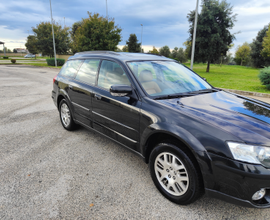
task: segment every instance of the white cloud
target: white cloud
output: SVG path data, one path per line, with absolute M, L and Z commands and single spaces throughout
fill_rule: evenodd
M 26 38 L 27 36 L 23 30 L 18 29 L 10 30 L 5 27 L 7 26 L 0 26 L 1 39 L 0 40 L 1 41 L 5 42 L 5 46 L 9 49 L 13 50 L 15 48 L 21 48 L 19 47 L 25 48 Z

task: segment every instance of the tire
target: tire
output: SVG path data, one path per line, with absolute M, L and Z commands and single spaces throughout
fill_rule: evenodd
M 202 177 L 199 168 L 193 158 L 187 150 L 181 149 L 174 144 L 167 142 L 159 143 L 153 150 L 150 155 L 149 166 L 152 179 L 157 188 L 161 193 L 165 197 L 171 201 L 178 204 L 182 205 L 186 205 L 192 203 L 198 199 L 204 192 L 203 185 Z
M 71 131 L 75 129 L 76 129 L 76 125 L 73 119 L 70 108 L 65 99 L 63 99 L 60 101 L 59 108 L 59 114 L 61 123 L 63 127 L 67 130 Z

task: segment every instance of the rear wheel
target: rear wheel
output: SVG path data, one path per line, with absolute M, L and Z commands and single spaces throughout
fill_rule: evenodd
M 161 143 L 156 146 L 151 153 L 149 163 L 151 176 L 155 184 L 158 189 L 166 198 L 175 203 L 183 205 L 186 205 L 191 203 L 198 199 L 203 193 L 203 185 L 201 176 L 200 172 L 196 166 L 195 162 L 193 158 L 189 152 L 185 152 L 175 145 L 167 142 Z
M 70 112 L 70 108 L 65 99 L 63 99 L 60 101 L 59 108 L 59 113 L 61 122 L 64 128 L 70 131 L 75 129 L 76 127 L 76 125 L 72 117 L 71 110 Z

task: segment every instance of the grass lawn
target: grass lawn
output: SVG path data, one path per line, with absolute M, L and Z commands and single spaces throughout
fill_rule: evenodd
M 261 83 L 258 77 L 259 71 L 260 69 L 235 65 L 221 65 L 223 66 L 212 64 L 210 66 L 210 72 L 206 74 L 206 70 L 207 64 L 193 64 L 193 70 L 202 77 L 206 78 L 209 83 L 215 87 L 222 88 L 239 90 L 255 92 L 266 93 L 270 93 L 270 90 L 267 90 L 265 86 L 261 85 Z M 186 67 L 190 67 L 190 63 L 185 63 Z

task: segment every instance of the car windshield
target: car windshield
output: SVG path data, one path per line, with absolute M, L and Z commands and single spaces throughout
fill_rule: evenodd
M 206 82 L 197 75 L 187 68 L 180 64 L 175 62 L 169 61 L 141 61 L 139 62 L 128 62 L 128 65 L 132 71 L 135 76 L 141 84 L 145 91 L 151 96 L 175 95 L 209 89 L 213 88 Z

